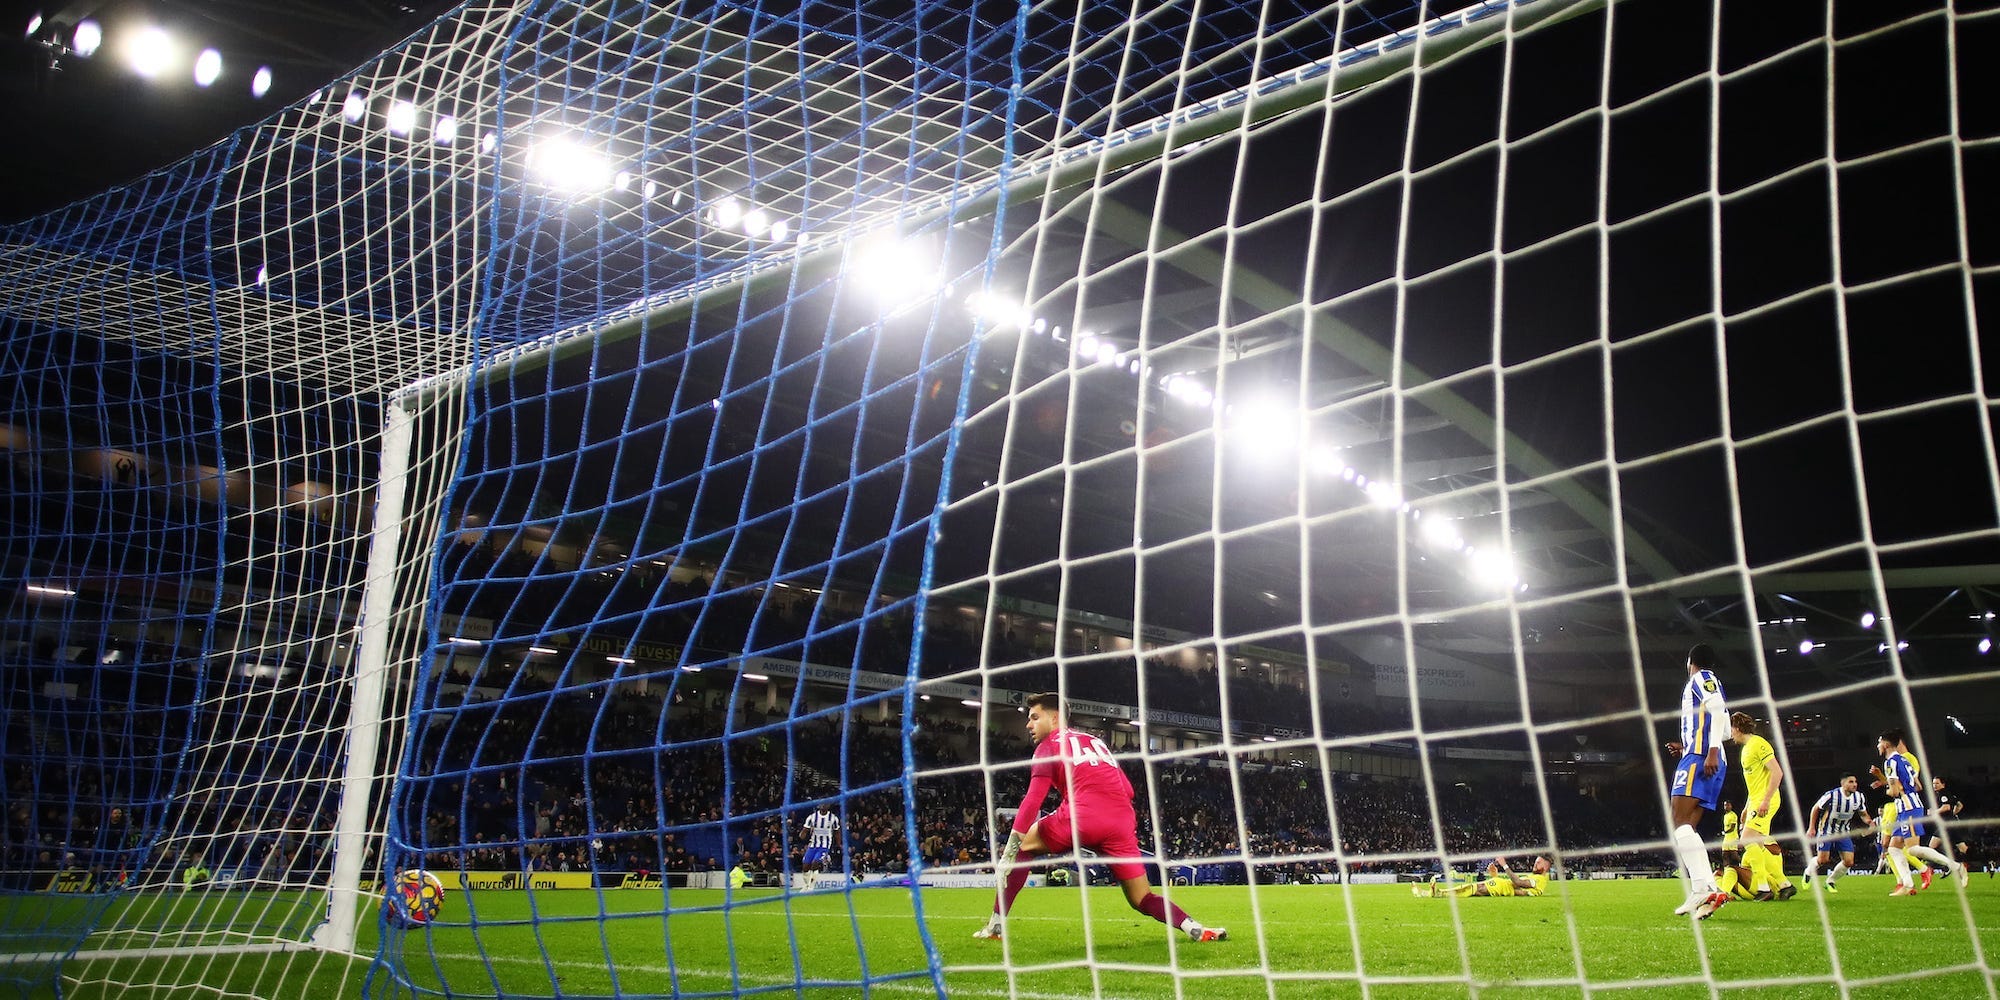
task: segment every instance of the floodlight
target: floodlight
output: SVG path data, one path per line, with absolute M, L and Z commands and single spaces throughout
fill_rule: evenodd
M 213 48 L 205 48 L 196 57 L 193 68 L 193 80 L 198 87 L 206 88 L 214 83 L 222 75 L 223 61 L 220 52 Z
M 742 228 L 746 235 L 753 237 L 762 237 L 770 226 L 770 220 L 768 214 L 763 209 L 752 208 L 743 215 L 742 222 Z
M 1275 459 L 1291 453 L 1296 447 L 1299 434 L 1297 409 L 1281 401 L 1267 398 L 1248 402 L 1234 410 L 1233 431 L 1236 445 L 1258 459 Z
M 601 190 L 610 185 L 613 178 L 613 167 L 601 154 L 568 135 L 559 135 L 543 140 L 529 152 L 528 167 L 547 186 L 566 193 L 581 194 Z
M 1512 558 L 1504 552 L 1497 550 L 1478 550 L 1471 554 L 1471 575 L 1475 581 L 1489 586 L 1511 588 L 1519 582 Z
M 386 127 L 392 133 L 398 135 L 408 135 L 415 127 L 418 115 L 417 109 L 412 102 L 404 100 L 393 101 L 386 115 Z
M 872 295 L 883 305 L 888 306 L 906 303 L 935 294 L 941 285 L 940 256 L 928 240 L 884 236 L 870 239 L 858 244 L 849 252 L 846 273 L 859 289 Z
M 789 231 L 789 227 L 785 221 L 781 220 L 773 222 L 770 231 L 770 237 L 773 242 L 781 242 L 785 240 Z
M 253 75 L 251 86 L 251 93 L 254 98 L 263 98 L 268 92 L 273 82 L 272 73 L 268 66 L 260 66 Z
M 1989 637 L 1983 637 L 1979 642 L 1977 647 L 1980 654 L 1986 654 L 1990 652 L 1994 641 Z
M 256 275 L 255 284 L 261 286 L 268 282 L 268 266 L 260 266 Z
M 724 198 L 715 205 L 713 212 L 713 221 L 718 228 L 727 229 L 734 229 L 743 216 L 742 205 L 733 198 Z
M 1400 490 L 1394 485 L 1380 481 L 1370 482 L 1366 489 L 1366 493 L 1376 506 L 1386 509 L 1392 509 L 1400 505 L 1401 501 Z
M 482 135 L 480 142 L 480 151 L 483 153 L 492 153 L 497 145 L 497 137 L 493 132 L 488 132 Z
M 979 701 L 974 699 L 962 699 L 961 704 L 967 707 L 978 708 L 983 704 Z
M 642 190 L 642 196 L 649 200 L 654 198 L 658 191 L 658 182 L 650 179 L 644 182 Z
M 44 21 L 43 15 L 39 12 L 35 12 L 30 18 L 27 23 L 26 32 L 26 37 L 33 38 L 43 25 Z
M 455 141 L 458 133 L 459 125 L 458 120 L 451 116 L 440 116 L 434 123 L 432 127 L 432 136 L 439 145 L 452 145 Z
M 620 192 L 629 191 L 633 179 L 631 174 L 626 171 L 618 171 L 614 177 L 614 188 Z
M 1861 628 L 1866 629 L 1872 628 L 1877 619 L 1875 614 L 1871 611 L 1865 611 L 1861 616 L 1859 622 Z
M 1808 655 L 1818 648 L 1818 644 L 1809 638 L 1800 640 L 1798 646 L 1798 650 L 1801 655 Z
M 1033 325 L 1033 317 L 1025 308 L 1018 305 L 1009 297 L 986 291 L 977 291 L 967 298 L 969 311 L 995 329 L 1005 328 L 1026 329 Z
M 171 37 L 165 30 L 155 26 L 148 26 L 130 36 L 126 44 L 125 54 L 129 65 L 141 77 L 152 78 L 169 68 L 175 59 L 176 47 Z
M 103 35 L 101 26 L 93 20 L 85 19 L 77 23 L 72 36 L 72 48 L 80 57 L 91 57 L 101 47 Z
M 1315 471 L 1327 475 L 1336 475 L 1343 466 L 1338 457 L 1338 450 L 1331 447 L 1323 446 L 1314 450 L 1312 456 L 1312 465 Z
M 1424 521 L 1421 529 L 1424 540 L 1435 547 L 1457 549 L 1462 543 L 1457 531 L 1449 519 L 1435 516 Z
M 359 123 L 365 115 L 367 107 L 367 96 L 364 91 L 354 90 L 348 93 L 343 101 L 342 108 L 342 114 L 345 120 L 351 123 Z
M 1095 359 L 1099 364 L 1109 366 L 1117 363 L 1119 354 L 1116 345 L 1104 340 L 1099 340 L 1095 353 Z M 1188 383 L 1190 389 L 1194 388 L 1193 383 Z

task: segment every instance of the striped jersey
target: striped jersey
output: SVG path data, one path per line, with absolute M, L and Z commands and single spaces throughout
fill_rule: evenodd
M 1703 757 L 1712 749 L 1719 747 L 1728 732 L 1724 694 L 1720 684 L 1711 671 L 1699 670 L 1691 675 L 1684 689 L 1681 719 L 1681 741 L 1685 754 Z
M 1821 814 L 1820 827 L 1815 833 L 1824 836 L 1838 836 L 1849 833 L 1857 816 L 1865 821 L 1870 811 L 1865 798 L 1859 791 L 1849 792 L 1837 787 L 1826 791 L 1815 803 L 1812 810 Z
M 1893 800 L 1899 814 L 1920 814 L 1925 810 L 1925 804 L 1919 779 L 1920 769 L 1917 759 L 1907 749 L 1890 753 L 1884 760 L 1884 775 L 1901 783 L 1903 794 Z
M 809 847 L 830 848 L 833 844 L 833 839 L 840 826 L 840 819 L 829 810 L 821 809 L 811 814 L 805 822 L 805 828 L 810 836 Z

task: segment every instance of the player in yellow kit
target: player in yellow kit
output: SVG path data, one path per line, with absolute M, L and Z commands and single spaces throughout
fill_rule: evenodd
M 1447 895 L 1463 897 L 1487 896 L 1492 897 L 1533 897 L 1545 895 L 1550 877 L 1550 864 L 1546 857 L 1537 857 L 1529 874 L 1516 874 L 1508 867 L 1504 859 L 1497 859 L 1488 866 L 1485 878 L 1474 881 L 1465 876 L 1435 876 L 1428 886 L 1413 886 L 1413 894 L 1420 896 L 1441 897 Z
M 1782 802 L 1781 787 L 1784 775 L 1771 743 L 1756 732 L 1756 722 L 1746 712 L 1734 712 L 1730 718 L 1731 738 L 1740 745 L 1739 760 L 1747 791 L 1742 821 L 1742 852 L 1745 866 L 1751 870 L 1755 881 L 1755 898 L 1761 900 L 1790 900 L 1798 889 L 1784 874 L 1780 848 L 1770 835 L 1771 821 Z

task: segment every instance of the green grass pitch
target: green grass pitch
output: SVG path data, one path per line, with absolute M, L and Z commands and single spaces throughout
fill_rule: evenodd
M 1418 899 L 1404 886 L 1201 887 L 1176 890 L 1175 898 L 1200 920 L 1232 930 L 1227 943 L 1194 946 L 1126 908 L 1117 889 L 1031 888 L 1017 904 L 1005 944 L 970 938 L 991 905 L 990 891 L 926 889 L 923 913 L 943 955 L 946 991 L 953 997 L 1260 998 L 1583 998 L 1586 979 L 1594 996 L 1796 998 L 1986 997 L 2000 984 L 1980 970 L 2000 966 L 2000 882 L 1977 874 L 1968 892 L 1943 882 L 1913 899 L 1889 898 L 1887 878 L 1852 877 L 1834 897 L 1808 890 L 1789 903 L 1733 903 L 1699 928 L 1669 912 L 1680 899 L 1677 881 L 1569 882 L 1545 898 Z M 820 998 L 864 996 L 858 986 L 822 984 L 902 974 L 865 994 L 888 998 L 932 995 L 908 890 L 878 888 L 790 897 L 765 889 L 725 899 L 720 891 L 672 890 L 676 913 L 664 923 L 657 915 L 661 895 L 645 890 L 451 893 L 444 916 L 458 925 L 399 934 L 403 967 L 418 996 L 600 996 L 755 992 Z M 304 998 L 359 996 L 367 962 L 298 953 L 72 963 L 65 968 L 65 997 L 144 996 L 118 984 L 197 980 L 219 992 Z

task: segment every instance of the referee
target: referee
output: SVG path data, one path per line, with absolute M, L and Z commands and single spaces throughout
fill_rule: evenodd
M 1931 782 L 1932 793 L 1931 816 L 1951 823 L 1958 819 L 1964 808 L 1964 803 L 1961 798 L 1947 792 L 1945 779 L 1933 775 Z M 1959 860 L 1968 852 L 1968 845 L 1962 839 L 1954 845 L 1947 841 L 1944 835 L 1946 831 L 1942 824 L 1936 824 L 1929 845 L 1954 860 Z

